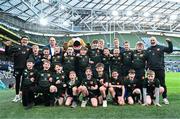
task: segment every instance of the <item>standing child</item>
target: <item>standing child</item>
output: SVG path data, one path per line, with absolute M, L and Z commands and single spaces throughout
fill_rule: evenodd
M 43 50 L 43 53 L 41 58 L 42 62 L 45 60 L 46 60 L 50 61 L 51 59 L 50 51 L 49 48 L 45 47 Z
M 160 81 L 156 78 L 155 77 L 155 72 L 151 70 L 148 70 L 147 73 L 147 78 L 144 79 L 143 88 L 143 93 L 144 105 L 151 105 L 153 102 L 155 106 L 160 106 L 161 108 L 161 105 L 159 103 L 159 94 L 162 94 L 164 92 L 164 88 L 160 86 Z
M 126 76 L 128 75 L 128 71 L 132 68 L 132 55 L 133 53 L 131 49 L 130 48 L 130 44 L 127 40 L 125 43 L 124 41 L 124 46 L 125 50 L 122 54 L 123 69 L 123 74 L 121 75 Z
M 89 97 L 90 99 L 90 101 L 93 107 L 97 107 L 98 106 L 98 102 L 97 98 L 99 95 L 98 96 L 99 92 L 97 82 L 95 78 L 93 78 L 93 76 L 92 69 L 89 67 L 87 67 L 85 71 L 85 77 L 84 77 L 80 87 L 78 89 L 80 94 L 81 92 L 83 96 L 82 104 L 81 102 L 81 107 L 86 107 L 86 106 L 88 99 Z
M 36 70 L 35 71 L 33 67 L 34 65 L 33 59 L 28 59 L 26 65 L 27 68 L 23 71 L 22 78 L 21 86 L 22 94 L 22 103 L 25 108 L 28 109 L 32 107 L 34 102 L 34 95 L 35 87 L 37 83 L 36 76 L 37 73 Z
M 109 86 L 109 90 L 113 99 L 113 101 L 118 103 L 119 105 L 123 105 L 126 103 L 124 102 L 125 90 L 124 85 L 122 83 L 122 79 L 121 79 L 117 70 L 113 70 L 112 73 L 112 78 L 110 80 Z
M 95 76 L 95 77 L 97 80 L 98 85 L 100 93 L 102 97 L 99 96 L 98 99 L 100 104 L 103 104 L 103 107 L 107 107 L 107 103 L 106 96 L 107 98 L 107 93 L 108 89 L 107 91 L 109 79 L 108 75 L 104 72 L 104 64 L 100 63 L 99 62 L 96 66 L 97 75 L 96 73 Z
M 104 68 L 105 73 L 109 75 L 107 76 L 110 76 L 109 72 L 110 74 L 110 63 L 111 59 L 110 61 L 111 57 L 110 50 L 108 48 L 104 48 L 103 51 L 102 59 L 102 63 L 103 63 L 105 67 Z
M 57 45 L 54 49 L 54 54 L 51 59 L 52 66 L 52 70 L 54 70 L 56 62 L 57 63 L 61 63 L 62 65 L 62 56 L 63 58 L 62 53 L 63 52 L 62 49 L 58 46 Z
M 98 50 L 98 40 L 93 40 L 91 44 L 91 49 L 89 50 L 89 54 L 91 67 L 93 71 L 93 74 L 95 72 L 96 68 L 95 67 L 97 63 L 101 63 L 101 58 L 102 52 L 99 48 Z
M 82 79 L 85 75 L 85 70 L 87 66 L 88 68 L 89 64 L 89 56 L 87 54 L 88 49 L 85 47 L 81 47 L 80 51 L 80 55 L 78 56 L 77 57 L 78 68 L 77 66 L 78 70 L 77 68 L 78 72 L 78 76 L 81 81 Z
M 30 54 L 29 58 L 34 60 L 34 68 L 38 70 L 41 70 L 42 68 L 42 64 L 41 57 L 42 57 L 39 51 L 39 46 L 37 45 L 33 45 L 32 48 L 32 54 Z
M 78 88 L 80 84 L 78 80 L 78 78 L 75 72 L 76 71 L 70 71 L 69 74 L 69 81 L 67 83 L 67 98 L 65 104 L 66 106 L 70 106 L 70 104 L 72 108 L 73 108 L 77 107 L 78 95 Z
M 73 70 L 74 72 L 76 70 L 75 65 L 76 67 L 76 57 L 75 56 L 73 47 L 68 47 L 68 48 L 65 54 L 64 53 L 63 62 L 62 61 L 63 65 L 64 71 L 67 77 L 68 77 L 69 73 L 69 72 Z
M 114 50 L 113 48 L 113 56 L 111 58 L 111 71 L 116 70 L 117 70 L 120 75 L 122 75 L 122 55 L 121 57 L 119 48 L 115 48 Z

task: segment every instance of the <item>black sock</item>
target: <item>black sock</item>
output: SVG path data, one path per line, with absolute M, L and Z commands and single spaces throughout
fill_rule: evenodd
M 73 97 L 73 101 L 77 102 L 77 95 L 74 95 Z
M 83 101 L 87 100 L 88 98 L 89 97 L 85 96 L 83 97 Z
M 117 101 L 115 97 L 112 98 L 113 102 L 116 102 Z
M 103 100 L 106 100 L 106 97 L 103 97 Z

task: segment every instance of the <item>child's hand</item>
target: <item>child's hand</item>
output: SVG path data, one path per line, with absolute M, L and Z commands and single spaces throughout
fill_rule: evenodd
M 52 93 L 57 92 L 57 87 L 53 85 L 51 85 L 50 88 L 49 92 L 50 91 Z
M 94 62 L 93 61 L 89 61 L 90 64 L 94 64 Z
M 58 80 L 57 79 L 56 84 L 60 84 L 61 82 L 62 81 Z
M 112 53 L 111 55 L 110 53 L 110 57 L 113 57 Z
M 104 81 L 103 83 L 104 79 L 100 79 L 100 83 L 103 84 L 104 84 Z
M 108 88 L 106 87 L 108 87 L 108 83 L 104 83 L 104 87 Z
M 63 84 L 63 87 L 67 87 L 67 85 L 65 84 Z
M 117 88 L 122 88 L 122 86 L 118 85 L 117 84 Z
M 49 61 L 51 59 L 51 55 L 49 55 L 48 58 Z
M 30 78 L 30 79 L 33 83 L 35 79 L 34 78 Z
M 67 55 L 67 53 L 64 53 L 64 57 L 68 56 Z
M 52 82 L 52 77 L 50 77 L 49 80 L 49 82 Z

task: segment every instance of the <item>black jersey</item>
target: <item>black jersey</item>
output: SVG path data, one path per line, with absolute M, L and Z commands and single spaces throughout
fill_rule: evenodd
M 5 47 L 5 51 L 7 55 L 13 55 L 14 61 L 14 69 L 24 69 L 26 66 L 26 61 L 28 58 L 31 52 L 31 48 L 28 46 L 16 45 L 14 46 L 9 46 L 11 47 L 7 46 Z
M 21 86 L 22 88 L 30 86 L 35 86 L 37 82 L 37 71 L 33 69 L 29 70 L 31 69 L 25 69 L 22 74 L 22 79 Z M 30 79 L 33 78 L 33 81 Z
M 49 81 L 49 78 L 52 78 L 52 74 L 48 69 L 47 71 L 43 70 L 39 72 L 38 79 L 38 85 L 41 87 L 45 87 L 45 88 L 50 86 L 50 85 L 53 83 Z

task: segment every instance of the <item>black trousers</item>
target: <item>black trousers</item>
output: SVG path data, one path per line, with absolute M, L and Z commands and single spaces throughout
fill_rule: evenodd
M 28 106 L 28 105 L 33 103 L 34 101 L 34 89 L 33 91 L 34 87 L 32 86 L 28 87 L 26 87 L 22 88 L 22 102 L 23 106 Z
M 55 93 L 50 93 L 49 91 L 49 87 L 37 87 L 36 92 L 37 93 L 42 93 L 43 94 L 42 97 L 42 101 L 41 99 L 42 102 L 35 101 L 41 104 L 42 103 L 44 103 L 45 106 L 49 106 L 54 104 L 55 98 Z M 36 105 L 38 105 L 37 103 Z
M 165 81 L 165 70 L 164 69 L 161 69 L 157 70 L 153 70 L 155 73 L 155 78 L 158 78 L 160 82 L 160 84 L 164 89 L 164 91 L 162 95 L 163 98 L 167 98 L 167 89 Z
M 16 82 L 15 86 L 16 94 L 17 95 L 18 95 L 20 90 L 20 86 L 22 74 L 24 69 L 14 69 L 14 74 Z

